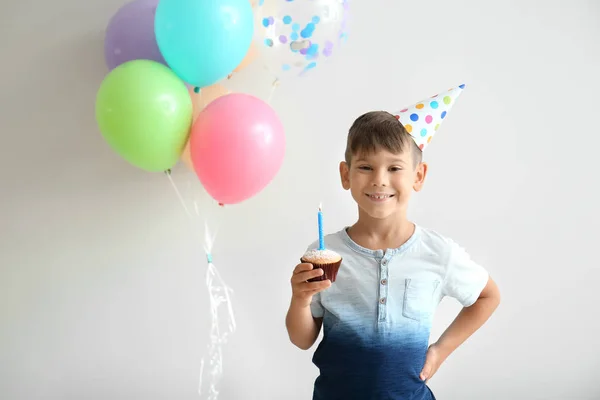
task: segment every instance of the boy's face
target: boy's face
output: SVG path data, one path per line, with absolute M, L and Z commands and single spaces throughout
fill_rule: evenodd
M 343 188 L 350 191 L 361 211 L 376 219 L 384 219 L 391 216 L 400 215 L 405 215 L 413 191 L 420 191 L 424 183 L 428 165 L 424 163 L 414 165 L 411 151 L 407 150 L 398 155 L 385 150 L 378 150 L 371 153 L 361 153 L 353 155 L 350 165 L 345 162 L 340 163 L 340 171 Z

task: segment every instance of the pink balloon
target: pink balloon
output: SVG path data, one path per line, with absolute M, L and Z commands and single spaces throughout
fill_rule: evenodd
M 247 94 L 233 93 L 218 98 L 207 105 L 200 113 L 192 128 L 190 140 L 191 159 L 196 173 L 207 192 L 221 204 L 233 204 L 241 202 L 255 195 L 267 186 L 277 174 L 283 162 L 285 151 L 285 136 L 283 126 L 276 113 L 268 104 L 257 98 Z

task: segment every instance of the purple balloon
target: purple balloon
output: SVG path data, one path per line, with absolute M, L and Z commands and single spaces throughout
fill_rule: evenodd
M 111 70 L 124 63 L 129 61 L 142 59 L 154 61 L 167 65 L 158 47 L 155 35 L 154 25 L 156 8 L 159 0 L 135 0 L 121 7 L 110 21 L 106 30 L 105 43 L 105 58 L 107 66 Z

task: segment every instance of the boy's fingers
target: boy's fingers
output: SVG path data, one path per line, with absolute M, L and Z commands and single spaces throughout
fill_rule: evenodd
M 308 281 L 309 279 L 317 277 L 323 275 L 324 272 L 321 268 L 297 273 L 292 278 L 292 282 L 299 283 Z
M 314 282 L 306 282 L 296 285 L 295 293 L 303 296 L 307 296 L 311 297 L 320 292 L 330 287 L 332 282 L 329 280 L 324 281 Z
M 331 286 L 331 281 L 328 279 L 326 280 L 314 282 L 308 282 L 306 283 L 307 291 L 313 291 L 316 293 L 321 291 Z
M 297 265 L 293 272 L 295 274 L 300 273 L 305 271 L 309 271 L 313 269 L 313 265 L 309 263 L 301 263 Z
M 429 378 L 431 371 L 431 367 L 427 362 L 424 366 L 422 371 L 420 375 L 421 380 L 425 381 Z

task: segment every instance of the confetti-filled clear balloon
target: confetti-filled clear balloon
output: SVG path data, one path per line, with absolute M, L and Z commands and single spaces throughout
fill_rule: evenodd
M 341 44 L 347 40 L 348 34 L 349 0 L 259 0 L 255 13 L 256 18 L 255 25 L 256 38 L 264 65 L 280 80 L 290 77 L 296 77 L 303 76 L 337 53 Z

